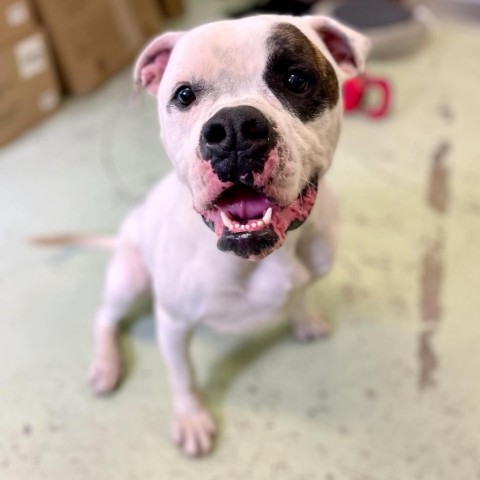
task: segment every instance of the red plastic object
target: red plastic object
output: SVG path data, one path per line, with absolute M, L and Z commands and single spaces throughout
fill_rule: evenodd
M 344 103 L 344 108 L 345 112 L 359 111 L 372 118 L 382 118 L 388 113 L 391 101 L 391 90 L 390 85 L 385 79 L 373 77 L 369 77 L 365 75 L 353 78 L 345 82 L 343 87 Z M 377 89 L 380 93 L 380 100 L 378 104 L 373 106 L 366 105 L 365 100 L 367 92 L 372 89 Z

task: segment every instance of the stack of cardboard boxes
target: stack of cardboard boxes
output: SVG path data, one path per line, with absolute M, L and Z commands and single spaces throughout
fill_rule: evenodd
M 120 69 L 132 61 L 146 42 L 161 31 L 163 15 L 171 16 L 180 14 L 182 10 L 182 0 L 0 0 L 0 146 L 4 144 L 55 110 L 60 102 L 60 93 L 83 94 L 92 91 Z
M 151 36 L 159 33 L 162 26 L 160 4 L 154 0 L 35 0 L 39 16 L 51 37 L 63 85 L 68 93 L 81 94 L 90 92 L 122 67 L 129 63 Z
M 60 100 L 60 91 L 49 48 L 44 31 L 37 23 L 34 16 L 32 6 L 27 0 L 0 0 L 0 145 L 4 144 L 54 111 L 58 107 Z

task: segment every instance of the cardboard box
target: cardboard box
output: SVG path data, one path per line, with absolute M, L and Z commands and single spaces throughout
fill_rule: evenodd
M 130 2 L 134 15 L 138 22 L 140 28 L 147 42 L 152 37 L 157 35 L 161 32 L 163 25 L 163 18 L 164 16 L 162 11 L 158 4 L 157 0 L 130 0 Z M 138 49 L 135 55 L 139 53 Z M 140 48 L 144 47 L 143 43 Z
M 35 26 L 35 21 L 32 8 L 28 0 L 0 0 L 0 48 L 14 40 L 22 37 L 34 30 Z
M 35 32 L 0 49 L 0 145 L 3 145 L 56 110 L 60 102 L 60 91 L 57 78 L 52 63 L 44 33 L 39 28 Z
M 183 14 L 184 10 L 183 0 L 159 0 L 162 10 L 165 15 L 169 17 L 175 17 Z
M 61 76 L 67 91 L 78 95 L 92 91 L 135 57 L 149 38 L 161 30 L 161 15 L 159 7 L 154 0 L 36 0 L 37 10 L 51 37 Z

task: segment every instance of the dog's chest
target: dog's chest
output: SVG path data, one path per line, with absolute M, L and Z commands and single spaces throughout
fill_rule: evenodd
M 152 277 L 154 301 L 177 321 L 193 324 L 203 322 L 225 331 L 240 331 L 252 328 L 278 316 L 282 311 L 294 289 L 308 282 L 309 275 L 295 253 L 300 236 L 300 229 L 290 232 L 283 247 L 259 262 L 252 262 L 218 250 L 212 233 L 192 209 L 190 196 L 172 174 L 161 184 L 145 208 L 137 216 L 140 232 L 139 236 L 145 262 Z M 166 224 L 157 218 L 175 219 L 175 224 Z M 158 215 L 158 204 L 163 206 L 163 216 Z
M 219 278 L 216 288 L 209 291 L 207 307 L 204 322 L 222 330 L 241 331 L 259 326 L 279 316 L 286 304 L 295 286 L 295 272 L 290 262 L 270 262 L 269 264 L 247 265 L 245 270 L 236 272 L 227 279 Z
M 301 263 L 287 252 L 281 251 L 271 255 L 262 261 L 254 263 L 221 254 L 222 261 L 217 264 L 206 261 L 205 257 L 200 257 L 190 260 L 175 283 L 163 290 L 162 303 L 168 303 L 168 309 L 176 318 L 193 323 L 201 322 L 223 331 L 242 331 L 251 329 L 276 319 L 281 315 L 294 289 L 298 288 L 308 280 L 308 274 Z

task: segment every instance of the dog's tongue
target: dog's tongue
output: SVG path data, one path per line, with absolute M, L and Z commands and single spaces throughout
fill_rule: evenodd
M 226 191 L 217 202 L 217 206 L 225 212 L 232 218 L 239 220 L 247 220 L 261 218 L 269 207 L 273 206 L 272 202 L 268 200 L 265 196 L 246 186 L 234 186 Z

